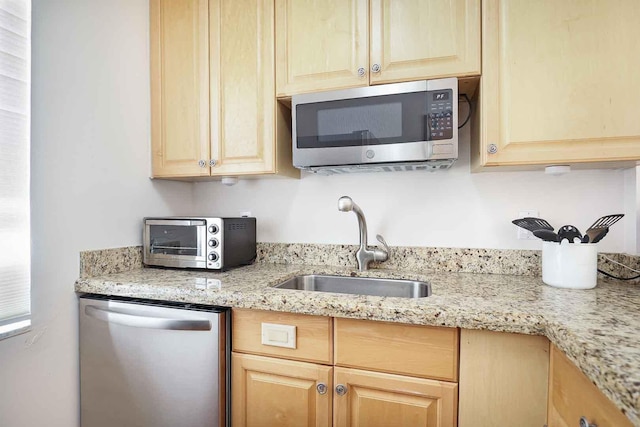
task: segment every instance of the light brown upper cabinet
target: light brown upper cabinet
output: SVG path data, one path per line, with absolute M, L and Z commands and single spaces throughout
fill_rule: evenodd
M 401 1 L 383 0 L 347 0 L 340 2 L 301 0 L 276 0 L 276 82 L 278 98 L 300 93 L 451 76 L 471 76 L 480 74 L 480 0 L 405 0 Z
M 150 0 L 151 28 L 152 169 L 152 176 L 159 178 L 188 178 L 225 176 L 278 174 L 297 177 L 300 173 L 292 167 L 289 121 L 290 112 L 275 100 L 274 39 L 274 0 Z
M 551 0 L 482 0 L 482 51 L 483 67 L 472 139 L 472 167 L 571 164 L 587 162 L 607 162 L 611 166 L 640 159 L 640 121 L 637 117 L 640 106 L 640 80 L 637 75 L 640 64 L 640 56 L 631 46 L 640 36 L 640 3 L 636 0 L 621 0 L 614 3 L 604 0 L 582 0 L 567 2 Z

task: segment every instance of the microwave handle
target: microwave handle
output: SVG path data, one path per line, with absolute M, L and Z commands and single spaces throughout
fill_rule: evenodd
M 430 124 L 431 120 L 431 113 L 428 113 L 423 116 L 424 118 L 424 135 L 425 141 L 431 141 L 431 128 Z
M 145 221 L 145 225 L 177 226 L 206 226 L 206 220 L 167 220 L 147 219 Z

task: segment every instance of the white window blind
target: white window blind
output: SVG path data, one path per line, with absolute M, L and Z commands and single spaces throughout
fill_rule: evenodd
M 0 339 L 26 331 L 30 325 L 30 125 L 31 0 L 0 0 Z

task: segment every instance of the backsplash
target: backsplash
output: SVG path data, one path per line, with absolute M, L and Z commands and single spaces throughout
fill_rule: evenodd
M 410 271 L 447 272 L 516 275 L 523 276 L 541 276 L 541 251 L 529 250 L 472 249 L 413 247 L 391 247 L 391 259 L 382 264 L 375 264 L 373 268 L 400 269 Z M 257 247 L 257 262 L 265 263 L 326 265 L 352 268 L 356 267 L 354 254 L 358 247 L 353 245 L 268 243 L 258 242 Z M 80 277 L 84 278 L 122 272 L 142 267 L 142 248 L 137 246 L 87 251 L 80 252 Z M 599 255 L 599 268 L 619 277 L 630 277 L 637 274 L 605 259 L 606 257 L 640 271 L 640 257 L 626 254 L 611 253 Z M 628 281 L 635 284 L 639 281 Z
M 142 267 L 142 246 L 131 246 L 129 247 L 115 248 L 109 249 L 84 251 L 80 252 L 80 278 L 94 277 L 103 275 L 123 272 Z
M 391 247 L 390 259 L 382 264 L 374 264 L 374 268 L 402 269 L 412 271 L 456 272 L 537 276 L 541 275 L 541 252 L 526 250 L 467 249 L 451 248 L 404 247 Z M 258 262 L 297 264 L 326 265 L 345 267 L 356 267 L 354 255 L 359 246 L 353 245 L 259 243 L 258 248 Z

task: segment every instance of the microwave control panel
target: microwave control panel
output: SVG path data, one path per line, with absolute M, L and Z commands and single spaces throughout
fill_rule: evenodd
M 450 89 L 442 89 L 444 90 L 431 91 L 427 92 L 427 114 L 428 140 L 444 140 L 453 138 L 453 126 L 458 124 L 453 124 L 453 91 Z

